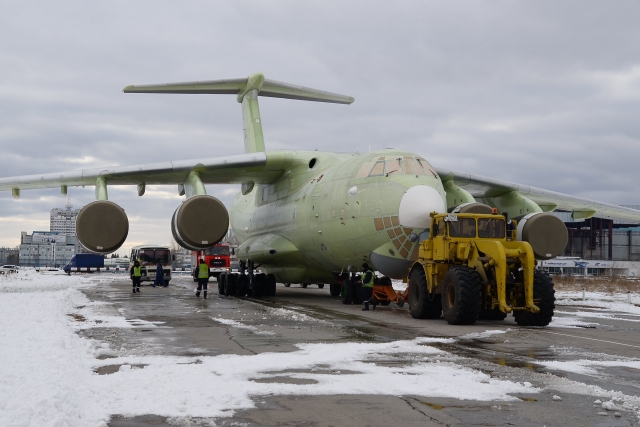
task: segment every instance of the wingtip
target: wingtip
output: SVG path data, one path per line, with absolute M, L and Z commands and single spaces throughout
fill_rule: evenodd
M 133 85 L 128 85 L 130 86 L 126 86 L 123 90 L 123 93 L 125 93 L 129 92 L 133 90 L 135 86 Z

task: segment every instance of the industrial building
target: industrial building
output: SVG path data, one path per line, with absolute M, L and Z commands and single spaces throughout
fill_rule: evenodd
M 48 267 L 61 267 L 67 264 L 76 253 L 76 248 L 78 244 L 75 236 L 68 236 L 59 232 L 39 231 L 35 231 L 30 235 L 23 231 L 21 234 L 21 240 L 19 252 L 19 263 L 21 266 Z

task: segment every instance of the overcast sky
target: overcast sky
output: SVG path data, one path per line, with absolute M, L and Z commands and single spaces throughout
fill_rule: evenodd
M 272 79 L 353 96 L 357 100 L 350 106 L 265 98 L 260 101 L 266 149 L 320 150 L 362 152 L 390 147 L 418 152 L 434 165 L 474 173 L 617 204 L 640 204 L 640 2 L 478 1 L 470 2 L 334 1 L 108 1 L 0 1 L 0 177 L 243 153 L 242 110 L 231 95 L 172 95 L 122 94 L 125 85 L 241 77 L 260 71 Z M 133 187 L 109 187 L 109 198 L 127 210 L 131 231 L 122 251 L 144 242 L 168 243 L 171 237 L 169 219 L 181 200 L 175 187 L 150 187 L 141 199 Z M 49 209 L 65 206 L 67 199 L 56 189 L 23 192 L 20 200 L 12 199 L 10 192 L 0 192 L 0 246 L 18 246 L 20 231 L 49 230 Z M 94 200 L 94 188 L 72 188 L 68 191 L 75 208 Z M 239 186 L 208 186 L 207 191 L 229 205 Z

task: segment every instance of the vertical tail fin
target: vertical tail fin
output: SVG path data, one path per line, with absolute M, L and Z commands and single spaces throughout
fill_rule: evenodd
M 123 88 L 124 93 L 157 93 L 192 94 L 236 94 L 238 102 L 242 104 L 244 131 L 245 152 L 248 153 L 265 151 L 264 139 L 258 101 L 258 96 L 344 104 L 351 104 L 355 98 L 347 96 L 266 79 L 262 73 L 256 73 L 246 78 L 238 78 L 204 81 L 147 85 L 133 85 Z

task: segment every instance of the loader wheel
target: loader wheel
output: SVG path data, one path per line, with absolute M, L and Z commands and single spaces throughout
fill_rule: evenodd
M 341 299 L 343 304 L 347 305 L 352 304 L 354 299 L 355 293 L 355 285 L 350 282 L 352 281 L 348 280 L 343 280 L 343 284 L 341 288 Z
M 482 303 L 482 279 L 476 271 L 468 267 L 462 266 L 457 266 L 449 269 L 444 278 L 442 294 L 442 305 L 444 316 L 448 323 L 458 325 L 464 324 L 466 325 L 475 323 L 479 316 Z
M 554 314 L 555 302 L 555 296 L 554 285 L 551 278 L 545 271 L 539 270 L 534 270 L 534 302 L 540 309 L 540 313 L 533 313 L 525 311 L 515 311 L 514 316 L 516 323 L 521 326 L 547 326 L 551 321 Z
M 337 284 L 330 284 L 330 294 L 333 298 L 334 297 L 340 296 L 341 292 L 341 286 Z
M 410 272 L 409 285 L 409 292 L 408 299 L 410 312 L 413 318 L 422 319 L 439 319 L 442 313 L 442 305 L 440 296 L 436 294 L 429 294 L 427 286 L 426 276 L 423 268 L 415 268 Z

